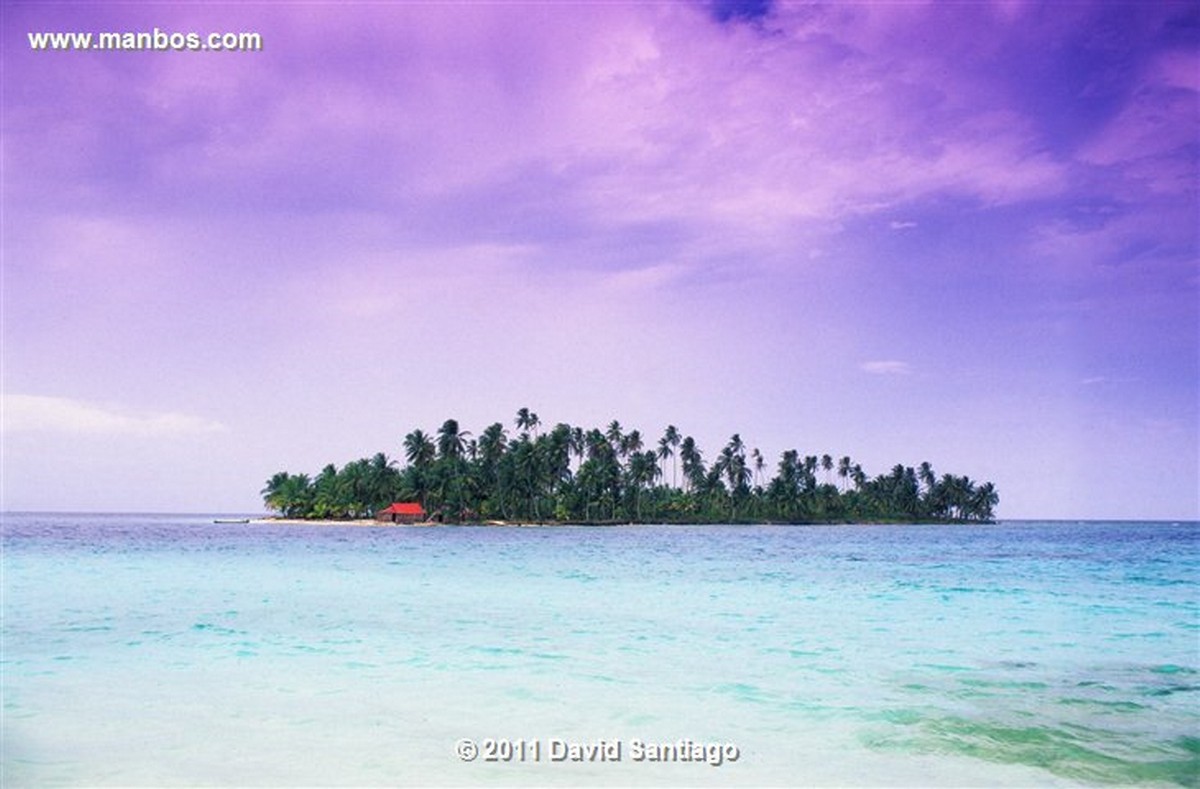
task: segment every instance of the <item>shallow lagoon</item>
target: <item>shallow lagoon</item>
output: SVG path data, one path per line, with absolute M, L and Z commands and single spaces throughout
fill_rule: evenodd
M 4 515 L 3 783 L 9 785 L 743 784 L 918 785 L 1138 784 L 1193 785 L 1200 781 L 1199 528 L 1194 524 L 1010 523 L 988 526 L 351 528 L 212 523 L 212 516 L 99 516 Z M 736 761 L 633 761 L 633 743 L 674 744 L 681 740 L 738 749 Z M 464 762 L 456 750 L 460 740 L 524 743 L 525 760 Z M 551 761 L 552 740 L 581 746 L 620 743 L 622 761 Z

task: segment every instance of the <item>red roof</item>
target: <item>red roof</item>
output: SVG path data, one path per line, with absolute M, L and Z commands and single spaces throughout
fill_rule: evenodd
M 396 502 L 380 512 L 385 513 L 404 515 L 414 515 L 419 516 L 424 515 L 424 511 L 420 504 L 416 502 Z

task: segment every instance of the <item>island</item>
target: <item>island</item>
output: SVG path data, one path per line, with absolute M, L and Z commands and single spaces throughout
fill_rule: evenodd
M 560 423 L 545 431 L 537 414 L 524 407 L 516 415 L 512 437 L 501 422 L 491 424 L 476 437 L 448 418 L 433 436 L 418 428 L 403 437 L 404 466 L 382 452 L 338 466 L 329 463 L 315 476 L 280 471 L 272 476 L 261 491 L 266 507 L 287 520 L 357 520 L 404 511 L 419 512 L 427 523 L 544 523 L 581 524 L 650 523 L 766 523 L 991 522 L 999 497 L 994 484 L 951 474 L 937 475 L 928 461 L 915 468 L 897 463 L 888 473 L 870 477 L 847 455 L 835 461 L 831 454 L 801 456 L 797 450 L 784 451 L 769 479 L 765 457 L 735 434 L 708 463 L 694 439 L 669 425 L 658 440 L 649 444 L 637 429 L 626 431 L 616 419 L 603 430 Z

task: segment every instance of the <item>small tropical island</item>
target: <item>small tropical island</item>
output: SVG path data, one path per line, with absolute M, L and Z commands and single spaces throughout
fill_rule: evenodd
M 735 434 L 708 463 L 694 440 L 671 425 L 655 442 L 613 420 L 604 430 L 560 423 L 545 431 L 537 414 L 522 407 L 514 419 L 515 437 L 498 421 L 474 436 L 450 418 L 431 436 L 419 428 L 405 435 L 403 468 L 382 452 L 343 465 L 328 464 L 314 477 L 282 471 L 272 475 L 261 492 L 266 506 L 281 518 L 312 520 L 412 520 L 413 514 L 433 524 L 493 522 L 583 524 L 650 523 L 712 523 L 991 522 L 999 497 L 992 482 L 977 483 L 965 476 L 937 475 L 927 461 L 914 468 L 897 464 L 888 473 L 870 477 L 847 455 L 835 461 L 831 454 L 801 456 L 797 449 L 783 452 L 769 479 L 765 457 Z

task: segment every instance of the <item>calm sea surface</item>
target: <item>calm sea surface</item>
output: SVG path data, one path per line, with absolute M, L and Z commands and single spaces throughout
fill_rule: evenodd
M 947 785 L 1200 784 L 1200 528 L 1196 523 L 1008 523 L 990 526 L 496 528 L 361 528 L 212 523 L 212 516 L 5 514 L 3 518 L 2 784 L 6 787 L 80 785 L 526 785 Z M 589 744 L 609 761 L 572 761 Z M 650 761 L 654 745 L 676 761 Z

